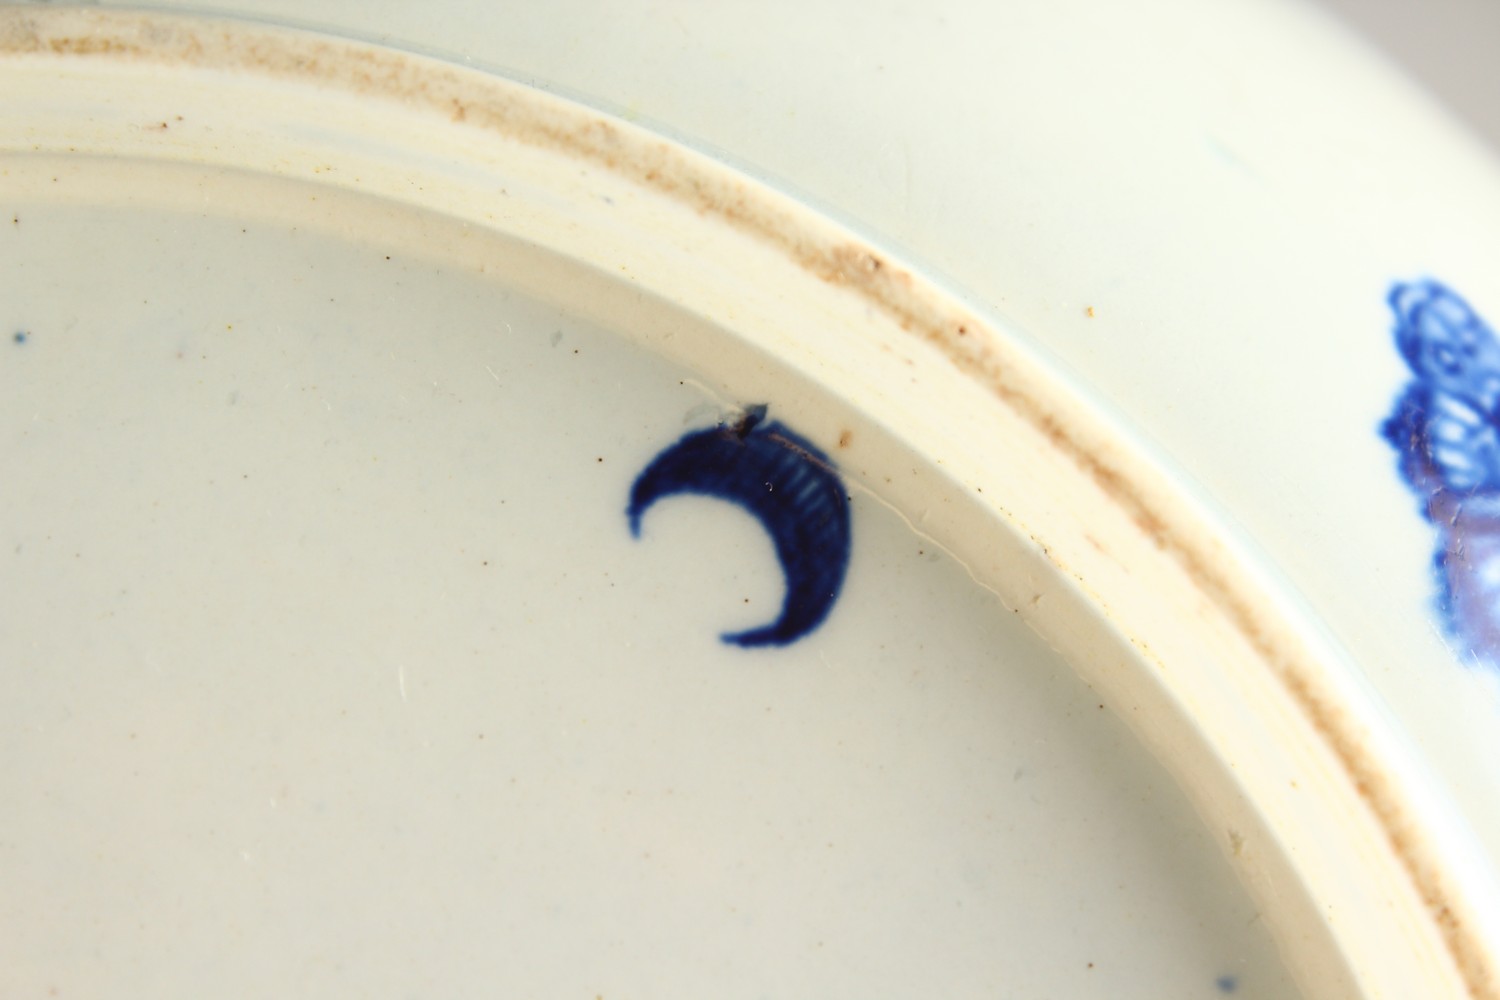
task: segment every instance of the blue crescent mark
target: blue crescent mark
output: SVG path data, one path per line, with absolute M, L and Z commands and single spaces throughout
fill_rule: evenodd
M 632 536 L 639 538 L 642 517 L 650 506 L 663 497 L 684 493 L 704 495 L 736 503 L 759 520 L 772 539 L 786 581 L 785 597 L 779 617 L 768 625 L 721 636 L 726 643 L 747 647 L 788 645 L 815 630 L 831 612 L 845 578 L 851 547 L 849 503 L 834 465 L 823 452 L 779 422 L 766 422 L 766 405 L 749 406 L 738 421 L 687 434 L 657 455 L 634 481 L 627 513 Z
M 1500 340 L 1463 299 L 1440 282 L 1429 280 L 1395 285 L 1387 298 L 1395 316 L 1394 340 L 1413 375 L 1380 430 L 1399 455 L 1399 471 L 1418 498 L 1422 515 L 1436 528 L 1437 538 L 1432 566 L 1438 583 L 1437 608 L 1448 633 L 1464 647 L 1461 652 L 1492 668 L 1500 666 Z

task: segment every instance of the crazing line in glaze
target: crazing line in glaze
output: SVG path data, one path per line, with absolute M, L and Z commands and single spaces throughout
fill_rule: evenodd
M 1491 668 L 1500 666 L 1500 339 L 1463 298 L 1437 281 L 1396 283 L 1387 299 L 1395 315 L 1394 339 L 1413 376 L 1380 430 L 1398 453 L 1400 473 L 1419 498 L 1423 516 L 1438 530 L 1432 568 L 1437 580 L 1437 610 L 1450 636 L 1462 645 L 1461 654 Z
M 632 535 L 639 538 L 642 516 L 658 499 L 675 494 L 697 494 L 734 502 L 757 519 L 771 537 L 785 578 L 785 596 L 779 618 L 766 625 L 721 636 L 724 642 L 744 647 L 785 646 L 814 631 L 827 618 L 841 589 L 850 557 L 851 535 L 848 500 L 834 465 L 823 452 L 778 421 L 766 422 L 766 405 L 748 406 L 737 421 L 689 433 L 658 454 L 633 483 L 627 514 Z

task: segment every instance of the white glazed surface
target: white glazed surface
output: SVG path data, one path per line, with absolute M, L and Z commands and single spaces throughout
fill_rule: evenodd
M 796 193 L 952 283 L 973 305 L 1045 351 L 1155 445 L 1315 608 L 1432 767 L 1430 782 L 1457 802 L 1493 857 L 1500 854 L 1500 729 L 1492 683 L 1447 645 L 1432 613 L 1431 539 L 1375 430 L 1404 378 L 1383 296 L 1392 281 L 1434 275 L 1462 289 L 1482 314 L 1500 318 L 1500 174 L 1480 146 L 1332 24 L 1295 4 L 1247 0 L 991 4 L 748 3 L 554 4 L 545 10 L 454 1 L 435 11 L 396 3 L 250 1 L 176 6 L 239 11 L 284 23 L 314 24 L 456 58 L 570 95 L 677 136 Z
M 1094 693 L 1006 608 L 862 486 L 855 501 L 856 544 L 850 581 L 826 627 L 788 650 L 744 651 L 717 641 L 719 630 L 758 622 L 779 599 L 779 575 L 764 536 L 730 506 L 690 500 L 661 505 L 634 542 L 622 514 L 631 479 L 659 445 L 723 412 L 693 375 L 516 290 L 509 282 L 548 265 L 454 223 L 306 187 L 223 173 L 12 159 L 0 256 L 5 320 L 26 334 L 5 344 L 0 390 L 13 417 L 0 451 L 15 470 L 2 502 L 10 580 L 0 627 L 10 694 L 0 712 L 1 796 L 11 814 L 0 855 L 5 995 L 692 995 L 1196 997 L 1286 997 L 1293 991 L 1257 912 L 1177 787 Z M 545 285 L 584 300 L 597 279 L 562 269 Z M 878 430 L 852 422 L 867 464 L 881 468 Z
M 1145 352 L 1146 356 L 1145 360 L 1150 362 L 1153 372 L 1165 372 L 1169 375 L 1176 376 L 1183 376 L 1192 375 L 1197 379 L 1196 384 L 1205 385 L 1212 381 L 1210 379 L 1203 378 L 1203 368 L 1202 364 L 1178 363 L 1178 361 L 1173 360 L 1173 356 L 1172 351 L 1167 351 L 1161 352 L 1161 357 L 1156 357 L 1148 347 Z M 1094 315 L 1089 316 L 1085 309 L 1079 308 L 1079 314 L 1080 318 L 1076 318 L 1076 322 L 1080 322 L 1082 325 L 1082 316 L 1085 316 L 1092 321 L 1106 317 L 1106 308 L 1099 306 L 1095 306 Z M 1159 247 L 1155 245 L 1151 247 L 1152 251 L 1161 255 L 1171 255 L 1181 249 L 1181 247 L 1176 246 L 1176 244 L 1169 243 Z M 1154 319 L 1160 319 L 1160 316 L 1155 316 L 1151 323 L 1152 330 L 1167 331 L 1167 333 L 1171 333 L 1176 328 L 1171 325 L 1166 322 L 1162 322 L 1159 324 Z M 1003 255 L 1008 252 L 1016 252 L 1017 249 L 1016 244 L 1005 244 L 1005 246 L 1001 246 L 1001 244 L 996 244 L 995 251 L 994 249 L 992 255 Z M 1149 343 L 1149 340 L 1143 340 L 1138 338 L 1129 341 L 1131 342 L 1127 345 L 1130 350 L 1139 354 L 1142 343 Z M 1052 336 L 1052 334 L 1047 333 L 1047 330 L 1043 330 L 1039 327 L 1028 327 L 1028 333 L 1034 336 L 1041 336 L 1044 340 L 1048 336 Z M 1043 270 L 1046 270 L 1046 265 L 1050 258 L 1044 252 L 1037 261 L 1038 267 L 1043 267 Z M 1100 253 L 1106 253 L 1113 252 L 1113 250 L 1099 249 L 1091 245 L 1091 252 L 1096 256 L 1100 255 Z M 1124 294 L 1120 289 L 1116 289 L 1116 291 L 1121 292 L 1122 297 L 1117 300 L 1120 303 L 1128 303 L 1131 299 L 1130 295 Z M 1125 216 L 1115 216 L 1115 226 L 1125 226 Z M 1270 240 L 1264 240 L 1256 246 L 1259 246 L 1265 251 L 1266 246 L 1274 246 L 1274 241 Z M 1052 232 L 1049 232 L 1050 237 L 1055 237 L 1063 229 L 1059 229 L 1054 226 L 1049 226 L 1049 229 L 1052 229 Z M 1235 310 L 1237 311 L 1232 315 L 1235 316 L 1235 322 L 1241 321 L 1241 310 Z M 1053 132 L 1042 138 L 1050 138 L 1054 139 L 1059 138 L 1060 132 L 1053 136 Z M 1037 288 L 1046 288 L 1046 282 L 1042 282 L 1039 279 L 1037 283 Z M 1377 409 L 1376 417 L 1379 418 L 1383 413 L 1384 405 L 1381 409 Z M 1034 192 L 1041 189 L 1039 186 L 1033 186 L 1028 188 Z M 1064 190 L 1068 188 L 1064 183 L 1064 187 L 1053 187 L 1053 190 Z M 1470 737 L 1460 732 L 1460 736 L 1457 738 L 1464 739 L 1468 739 Z M 1300 372 L 1304 375 L 1306 374 L 1300 369 L 1296 370 L 1293 370 L 1293 376 Z M 1226 286 L 1221 285 L 1218 291 L 1227 292 Z M 1446 277 L 1449 277 L 1449 280 L 1455 280 L 1454 274 L 1446 274 Z M 1319 511 L 1323 511 L 1323 507 L 1314 508 L 1314 513 L 1319 513 Z M 1203 289 L 1203 294 L 1207 295 L 1213 289 Z M 1180 293 L 1182 288 L 1181 282 L 1180 281 L 1176 287 Z M 1299 298 L 1299 303 L 1306 305 L 1305 298 Z M 1245 232 L 1236 231 L 1240 237 L 1244 237 Z M 1434 813 L 1430 816 L 1439 817 L 1443 815 L 1439 813 Z M 1269 264 L 1266 264 L 1266 261 L 1259 261 L 1265 267 L 1269 267 Z M 1202 310 L 1199 311 L 1199 321 L 1202 322 Z M 1011 168 L 1016 168 L 1016 163 L 1011 162 Z M 1131 274 L 1131 279 L 1136 280 L 1136 274 Z M 1329 385 L 1340 384 L 1340 382 L 1329 382 Z M 1026 156 L 1021 156 L 1022 162 L 1026 162 Z M 1265 424 L 1258 424 L 1256 425 L 1265 429 Z M 1238 221 L 1244 224 L 1245 220 L 1244 217 Z M 1203 195 L 1202 189 L 1198 191 L 1199 195 Z M 1158 303 L 1158 312 L 1160 312 L 1160 303 Z M 1432 720 L 1428 720 L 1432 724 L 1437 724 Z M 1079 326 L 1079 331 L 1086 327 Z M 1478 295 L 1473 295 L 1476 299 L 1478 302 Z M 1194 312 L 1191 309 L 1186 311 L 1189 313 Z M 1344 520 L 1350 520 L 1349 517 L 1344 517 Z M 1052 204 L 1052 208 L 1056 208 L 1056 204 Z M 1095 264 L 1097 264 L 1097 259 L 1089 258 L 1090 259 L 1094 259 Z M 1322 399 L 1322 397 L 1314 397 L 1314 399 Z M 1073 163 L 1073 166 L 1080 166 L 1076 163 Z M 1017 189 L 1011 189 L 1012 194 Z M 1138 245 L 1135 250 L 1141 250 Z M 1062 327 L 1067 327 L 1067 324 L 1062 324 Z M 1302 427 L 1302 431 L 1308 428 L 1306 427 Z M 1241 456 L 1241 463 L 1245 456 Z M 1233 301 L 1226 298 L 1227 299 L 1222 301 Z M 823 91 L 817 91 L 817 93 L 823 93 Z M 1011 249 L 1004 249 L 1008 246 Z M 1194 399 L 1191 396 L 1187 399 Z M 1160 162 L 1156 164 L 1160 167 Z M 1263 238 L 1267 234 L 1262 234 Z M 1164 276 L 1162 280 L 1167 280 Z M 1284 328 L 1288 324 L 1283 324 Z M 1347 390 L 1337 390 L 1342 392 Z M 1041 28 L 1037 28 L 1037 30 L 1041 30 Z M 1024 131 L 1021 135 L 1025 135 Z M 858 187 L 857 183 L 854 187 Z M 1256 219 L 1260 219 L 1258 215 Z M 1251 246 L 1251 250 L 1255 249 Z M 1249 249 L 1246 253 L 1250 253 Z M 1199 264 L 1203 264 L 1201 260 Z M 1212 298 L 1211 294 L 1208 298 Z M 1279 326 L 1277 330 L 1281 330 Z M 1395 480 L 1393 476 L 1391 480 Z M 1221 499 L 1223 499 L 1223 495 L 1221 495 Z M 1035 28 L 1035 25 L 1031 26 Z M 1046 28 L 1046 25 L 1042 26 Z M 1004 241 L 1000 242 L 1004 244 Z M 1061 316 L 1061 313 L 1057 314 Z M 1155 337 L 1155 334 L 1151 335 Z M 1172 374 L 1176 372 L 1176 375 Z M 1332 508 L 1328 509 L 1332 511 Z M 1461 730 L 1461 727 L 1457 728 Z M 1400 997 L 1400 994 L 1396 995 Z

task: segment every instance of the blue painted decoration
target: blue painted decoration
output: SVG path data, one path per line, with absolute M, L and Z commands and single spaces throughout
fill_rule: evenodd
M 1433 566 L 1438 585 L 1437 608 L 1449 635 L 1461 645 L 1460 654 L 1492 668 L 1500 665 L 1500 340 L 1463 298 L 1439 282 L 1426 280 L 1395 285 L 1387 298 L 1395 316 L 1394 339 L 1413 376 L 1380 430 L 1398 453 L 1400 473 L 1418 497 L 1423 516 L 1438 530 Z
M 639 538 L 642 517 L 657 500 L 676 494 L 699 494 L 735 503 L 759 520 L 772 540 L 787 584 L 780 617 L 765 626 L 721 636 L 724 642 L 744 647 L 785 646 L 814 631 L 828 617 L 842 587 L 850 557 L 851 535 L 848 499 L 834 464 L 823 452 L 781 423 L 766 420 L 767 406 L 748 406 L 738 421 L 687 434 L 661 452 L 638 476 L 632 488 L 627 514 L 632 535 Z

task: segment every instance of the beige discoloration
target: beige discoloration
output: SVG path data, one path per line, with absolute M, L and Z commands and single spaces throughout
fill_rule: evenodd
M 466 127 L 497 132 L 512 140 L 564 152 L 596 168 L 616 172 L 776 247 L 807 271 L 855 294 L 943 354 L 1037 430 L 1118 505 L 1155 547 L 1176 562 L 1276 675 L 1341 764 L 1349 780 L 1381 825 L 1475 998 L 1500 998 L 1500 980 L 1486 950 L 1457 914 L 1457 896 L 1417 829 L 1406 804 L 1369 751 L 1365 734 L 1321 681 L 1312 656 L 1255 588 L 1222 568 L 1229 563 L 1210 536 L 1176 516 L 1149 470 L 1115 462 L 1087 421 L 1041 391 L 999 332 L 878 252 L 827 227 L 814 227 L 778 199 L 678 148 L 557 100 L 518 99 L 512 89 L 481 84 L 478 75 L 437 62 L 299 33 L 247 29 L 185 18 L 96 11 L 59 18 L 51 11 L 0 12 L 0 55 L 12 58 L 39 55 L 175 64 L 242 72 L 365 95 L 430 110 Z M 1245 849 L 1242 838 L 1230 831 L 1234 854 Z

